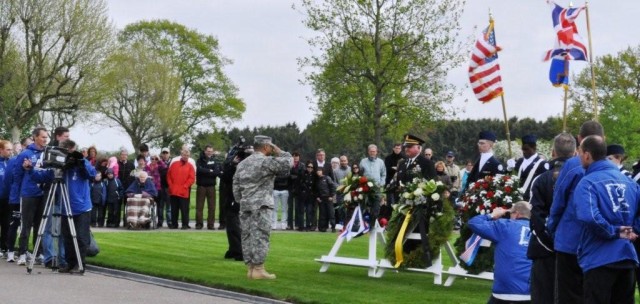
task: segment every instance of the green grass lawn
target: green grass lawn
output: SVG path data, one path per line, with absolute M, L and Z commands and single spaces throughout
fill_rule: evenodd
M 222 232 L 176 232 L 165 230 L 141 231 L 103 232 L 94 228 L 94 235 L 102 250 L 97 257 L 87 259 L 90 264 L 119 269 L 225 289 L 300 303 L 403 303 L 407 302 L 434 303 L 485 303 L 490 294 L 491 281 L 458 278 L 450 288 L 432 284 L 434 275 L 404 271 L 399 272 L 387 271 L 382 278 L 368 278 L 366 268 L 332 265 L 326 273 L 319 273 L 321 264 L 313 260 L 328 253 L 336 239 L 336 235 L 324 233 L 274 232 L 271 238 L 271 249 L 266 264 L 268 270 L 277 275 L 277 280 L 247 280 L 246 275 L 246 266 L 241 262 L 225 260 L 223 256 L 227 248 L 226 234 Z M 367 254 L 368 237 L 361 237 L 343 245 L 338 255 L 365 258 Z M 382 245 L 377 252 L 382 253 Z

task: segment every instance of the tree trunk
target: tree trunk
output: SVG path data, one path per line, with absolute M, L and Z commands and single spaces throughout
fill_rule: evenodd
M 12 141 L 13 143 L 22 141 L 21 140 L 20 135 L 22 130 L 17 126 L 13 126 L 11 129 L 11 133 Z

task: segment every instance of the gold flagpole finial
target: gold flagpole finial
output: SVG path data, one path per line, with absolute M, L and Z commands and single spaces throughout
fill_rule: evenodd
M 493 17 L 492 13 L 491 8 L 488 9 L 489 21 L 491 22 L 493 21 Z
M 573 8 L 574 4 L 573 5 L 573 1 L 570 1 L 569 6 L 571 8 Z

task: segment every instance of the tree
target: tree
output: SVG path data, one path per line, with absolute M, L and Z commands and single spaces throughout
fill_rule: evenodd
M 616 55 L 609 54 L 596 58 L 594 64 L 594 70 L 596 86 L 596 91 L 599 109 L 604 110 L 611 100 L 619 93 L 640 103 L 640 45 L 633 48 L 630 47 L 625 50 L 621 51 Z M 575 78 L 575 84 L 571 89 L 572 102 L 570 120 L 573 129 L 577 129 L 585 121 L 593 117 L 591 74 L 589 69 L 583 69 Z
M 99 104 L 96 108 L 110 122 L 121 128 L 130 136 L 133 147 L 137 150 L 140 144 L 150 142 L 161 137 L 162 133 L 158 126 L 165 126 L 169 128 L 180 128 L 180 125 L 172 125 L 175 121 L 173 116 L 180 108 L 178 101 L 179 77 L 175 74 L 171 64 L 168 60 L 162 61 L 163 57 L 156 54 L 153 49 L 141 42 L 136 42 L 131 45 L 123 45 L 108 58 L 103 65 L 102 69 L 104 73 L 100 79 L 103 84 L 102 97 Z
M 456 40 L 463 2 L 450 0 L 365 0 L 355 1 L 347 0 L 325 1 L 319 4 L 311 0 L 302 0 L 302 7 L 307 15 L 306 26 L 320 33 L 317 37 L 310 39 L 309 44 L 322 52 L 322 56 L 312 56 L 300 60 L 300 66 L 314 69 L 305 78 L 312 86 L 318 101 L 319 120 L 326 120 L 337 128 L 355 126 L 364 129 L 357 140 L 362 146 L 371 141 L 380 146 L 386 136 L 397 138 L 413 124 L 425 124 L 436 117 L 445 116 L 445 106 L 451 102 L 454 92 L 445 79 L 447 71 L 456 66 L 463 60 L 461 43 Z
M 109 48 L 112 35 L 112 29 L 107 17 L 107 9 L 104 0 L 41 0 L 37 1 L 17 0 L 6 0 L 0 6 L 0 119 L 11 133 L 12 140 L 17 141 L 23 129 L 33 125 L 39 112 L 74 113 L 92 89 L 89 85 L 96 72 L 96 66 L 101 62 Z
M 639 139 L 640 126 L 638 120 L 640 113 L 640 46 L 627 48 L 616 55 L 606 55 L 596 58 L 594 65 L 595 80 L 597 87 L 597 96 L 599 108 L 599 119 L 603 126 L 607 137 L 607 142 L 620 144 L 624 146 L 628 155 L 635 156 L 640 155 L 640 149 L 633 146 Z M 591 75 L 589 69 L 584 69 L 575 78 L 575 85 L 572 89 L 572 96 L 574 100 L 568 121 L 572 129 L 577 131 L 582 123 L 592 118 L 593 109 L 591 102 L 593 93 L 591 87 Z
M 640 106 L 637 99 L 626 94 L 619 93 L 613 95 L 601 112 L 600 117 L 600 121 L 605 131 L 606 139 L 607 143 L 612 144 L 619 144 L 623 146 L 626 154 L 635 158 L 640 155 L 640 148 L 637 144 L 640 140 Z
M 245 110 L 245 104 L 237 95 L 237 89 L 230 79 L 223 73 L 223 67 L 232 62 L 220 54 L 218 40 L 212 36 L 199 33 L 182 25 L 165 20 L 156 20 L 152 21 L 142 21 L 126 26 L 119 36 L 119 40 L 123 43 L 144 42 L 152 48 L 159 55 L 169 59 L 176 74 L 180 80 L 177 99 L 179 107 L 173 114 L 171 123 L 164 125 L 156 125 L 160 130 L 160 146 L 168 146 L 176 139 L 186 136 L 194 136 L 202 128 L 219 123 L 226 123 L 239 118 Z M 179 128 L 173 127 L 178 125 L 183 127 Z

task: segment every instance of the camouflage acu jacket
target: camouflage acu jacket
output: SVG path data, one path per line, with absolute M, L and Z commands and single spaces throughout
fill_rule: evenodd
M 260 152 L 256 152 L 238 164 L 236 173 L 233 178 L 233 193 L 236 201 L 239 202 L 241 212 L 256 210 L 263 206 L 274 208 L 273 194 L 274 180 L 277 175 L 287 175 L 293 163 L 293 157 L 287 152 L 282 152 L 276 157 L 266 156 Z

